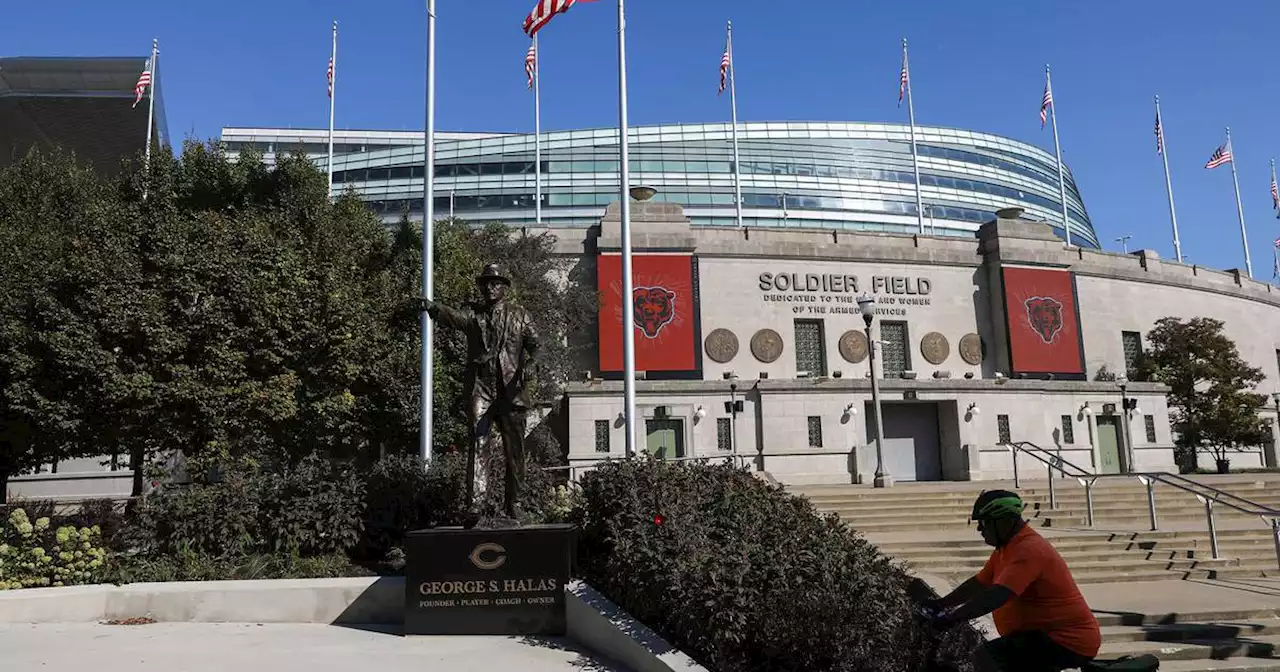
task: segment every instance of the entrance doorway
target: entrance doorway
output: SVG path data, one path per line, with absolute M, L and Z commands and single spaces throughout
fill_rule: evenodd
M 938 404 L 934 403 L 881 403 L 884 422 L 884 444 L 882 448 L 885 468 L 897 482 L 940 481 L 942 477 Z M 875 416 L 873 404 L 867 402 L 866 407 L 868 445 L 874 450 L 875 436 Z
M 684 443 L 683 420 L 674 418 L 655 418 L 646 420 L 646 428 L 647 438 L 646 447 L 648 453 L 660 459 L 680 458 L 685 456 Z
M 1099 473 L 1108 474 L 1122 473 L 1120 429 L 1118 416 L 1112 415 L 1098 415 L 1096 419 L 1097 446 L 1099 458 Z

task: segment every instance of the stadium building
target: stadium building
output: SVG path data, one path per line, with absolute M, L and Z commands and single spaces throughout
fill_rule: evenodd
M 0 169 L 18 160 L 33 148 L 47 150 L 57 146 L 69 150 L 104 174 L 117 172 L 122 160 L 144 150 L 146 145 L 149 101 L 145 98 L 134 107 L 135 86 L 148 60 L 146 56 L 86 58 L 34 57 L 0 58 Z M 153 142 L 157 147 L 169 144 L 162 87 L 158 76 L 155 81 L 154 102 Z
M 745 226 L 753 227 L 917 233 L 918 223 L 909 127 L 895 124 L 824 122 L 739 123 L 741 178 Z M 1056 160 L 1038 147 L 990 134 L 945 128 L 917 127 L 925 227 L 930 234 L 970 236 L 999 209 L 1019 206 L 1031 216 L 1060 225 L 1062 212 Z M 535 223 L 535 138 L 531 134 L 449 133 L 437 136 L 435 213 L 477 220 L 499 220 L 518 227 Z M 631 182 L 657 188 L 657 200 L 682 205 L 694 226 L 731 226 L 736 225 L 730 124 L 637 127 L 630 130 Z M 587 228 L 598 224 L 608 204 L 618 199 L 617 129 L 548 132 L 542 135 L 543 225 Z M 423 140 L 421 132 L 341 131 L 335 132 L 334 187 L 355 190 L 387 219 L 406 213 L 422 218 Z M 253 146 L 271 161 L 278 152 L 302 151 L 322 165 L 327 163 L 327 131 L 227 127 L 220 138 L 232 154 Z M 1075 181 L 1067 171 L 1066 184 L 1072 243 L 1091 248 L 1100 247 Z
M 1009 445 L 1026 441 L 1030 451 L 1093 473 L 1177 471 L 1165 385 L 1135 380 L 1147 333 L 1163 316 L 1220 318 L 1245 359 L 1267 375 L 1257 392 L 1274 396 L 1270 441 L 1230 452 L 1232 468 L 1278 466 L 1276 409 L 1280 409 L 1280 288 L 1253 280 L 1240 269 L 1216 270 L 1161 259 L 1152 249 L 1123 254 L 1103 252 L 1073 178 L 1067 178 L 1072 246 L 1063 241 L 1055 160 L 1041 149 L 988 134 L 937 128 L 919 129 L 926 231 L 919 233 L 907 128 L 893 124 L 743 123 L 741 148 L 745 227 L 735 227 L 729 126 L 720 123 L 633 129 L 633 186 L 653 187 L 656 195 L 632 202 L 638 449 L 669 458 L 737 458 L 786 483 L 871 483 L 878 467 L 873 377 L 879 388 L 884 471 L 896 482 L 1008 479 L 1016 469 L 1043 477 L 1046 463 Z M 574 471 L 624 456 L 621 272 L 616 130 L 544 133 L 543 221 L 579 277 L 593 279 L 602 298 L 594 349 L 568 387 L 563 432 Z M 533 138 L 524 134 L 449 133 L 438 138 L 436 214 L 535 228 Z M 421 133 L 343 131 L 336 137 L 335 183 L 354 190 L 389 220 L 421 214 Z M 232 153 L 255 147 L 271 162 L 280 152 L 303 151 L 323 165 L 328 142 L 325 131 L 227 128 L 221 138 Z M 65 493 L 75 476 L 44 473 L 18 477 L 9 490 L 33 496 Z M 858 302 L 869 298 L 873 309 L 869 329 Z
M 1072 246 L 1064 245 L 1056 159 L 1037 147 L 991 134 L 945 128 L 917 127 L 926 232 L 918 231 L 909 129 L 904 125 L 832 122 L 758 122 L 739 125 L 744 228 L 735 228 L 731 127 L 727 123 L 641 127 L 630 130 L 632 183 L 657 189 L 651 201 L 633 203 L 639 413 L 638 448 L 678 458 L 737 455 L 784 482 L 871 482 L 876 466 L 870 347 L 877 347 L 875 377 L 883 383 L 884 469 L 899 481 L 1007 479 L 1014 469 L 1008 442 L 1028 441 L 1091 472 L 1176 470 L 1165 386 L 1131 380 L 1148 331 L 1161 316 L 1221 318 L 1244 356 L 1269 374 L 1261 393 L 1280 389 L 1280 295 L 1237 270 L 1217 271 L 1163 260 L 1151 249 L 1123 255 L 1103 252 L 1073 176 L 1065 173 Z M 602 294 L 597 351 L 568 392 L 570 461 L 583 467 L 624 453 L 616 129 L 543 133 L 543 223 Z M 530 227 L 535 224 L 534 138 L 529 134 L 450 133 L 437 138 L 435 212 Z M 335 136 L 334 184 L 354 190 L 388 219 L 421 215 L 422 134 L 344 130 Z M 326 132 L 228 127 L 221 137 L 231 153 L 254 147 L 271 161 L 278 152 L 300 151 L 325 164 Z M 1276 466 L 1274 440 L 1232 454 L 1233 466 Z M 868 334 L 856 300 L 864 293 L 876 299 L 872 329 Z M 1044 467 L 1025 455 L 1023 468 Z

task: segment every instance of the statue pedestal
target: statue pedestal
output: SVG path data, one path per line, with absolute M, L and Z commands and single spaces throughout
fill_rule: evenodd
M 578 532 L 574 525 L 560 524 L 488 529 L 449 527 L 409 532 L 405 542 L 406 606 L 404 631 L 406 635 L 565 635 L 565 588 L 570 578 Z

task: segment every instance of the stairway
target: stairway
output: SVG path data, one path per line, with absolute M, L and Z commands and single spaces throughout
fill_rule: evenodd
M 1093 487 L 1094 527 L 1087 526 L 1085 489 L 1073 480 L 1055 480 L 1054 506 L 1050 506 L 1047 481 L 1025 481 L 1017 490 L 1028 504 L 1025 518 L 1053 543 L 1066 560 L 1077 582 L 1097 598 L 1124 590 L 1140 595 L 1145 603 L 1165 606 L 1137 611 L 1096 612 L 1103 634 L 1102 660 L 1147 653 L 1157 655 L 1165 672 L 1237 671 L 1242 672 L 1280 672 L 1280 584 L 1260 577 L 1277 576 L 1276 544 L 1270 528 L 1258 518 L 1215 505 L 1220 558 L 1212 558 L 1204 507 L 1192 494 L 1164 485 L 1156 485 L 1158 531 L 1151 531 L 1146 488 L 1134 479 L 1105 479 Z M 902 484 L 884 490 L 852 485 L 788 486 L 788 491 L 808 497 L 818 510 L 836 514 L 915 574 L 934 574 L 956 584 L 976 574 L 991 552 L 967 519 L 974 499 L 983 489 L 1015 489 L 1010 482 Z M 1280 474 L 1195 477 L 1203 482 L 1259 504 L 1280 509 Z M 1220 589 L 1230 595 L 1235 590 L 1271 606 L 1239 609 L 1205 607 L 1202 602 L 1177 594 L 1182 587 L 1206 589 L 1205 580 L 1249 579 L 1249 583 Z
M 1239 670 L 1245 672 L 1280 672 L 1280 619 L 1274 611 L 1240 611 L 1236 612 L 1165 614 L 1156 616 L 1140 614 L 1097 614 L 1102 627 L 1103 645 L 1099 658 L 1112 659 L 1127 655 L 1154 654 L 1161 660 L 1161 671 Z
M 1191 493 L 1158 483 L 1156 491 L 1158 531 L 1151 531 L 1146 489 L 1135 479 L 1102 479 L 1093 489 L 1094 527 L 1087 527 L 1086 490 L 1074 480 L 1055 480 L 1055 507 L 1050 507 L 1047 481 L 1027 482 L 1017 489 L 1027 503 L 1026 518 L 1060 550 L 1079 583 L 1277 576 L 1279 572 L 1272 530 L 1258 518 L 1219 505 L 1214 507 L 1220 558 L 1212 558 L 1204 508 Z M 907 564 L 914 571 L 939 575 L 951 580 L 973 576 L 991 553 L 967 518 L 973 501 L 982 489 L 1013 488 L 1011 483 L 959 483 L 901 484 L 884 490 L 850 485 L 791 486 L 790 491 L 807 497 L 820 511 L 835 513 L 884 551 Z M 1209 484 L 1255 502 L 1280 509 L 1280 474 L 1199 477 Z

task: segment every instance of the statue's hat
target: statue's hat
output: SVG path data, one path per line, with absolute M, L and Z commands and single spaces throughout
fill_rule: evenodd
M 491 280 L 495 280 L 510 285 L 511 283 L 510 279 L 503 274 L 499 265 L 495 264 L 487 264 L 482 271 L 476 278 L 477 284 L 482 284 Z

